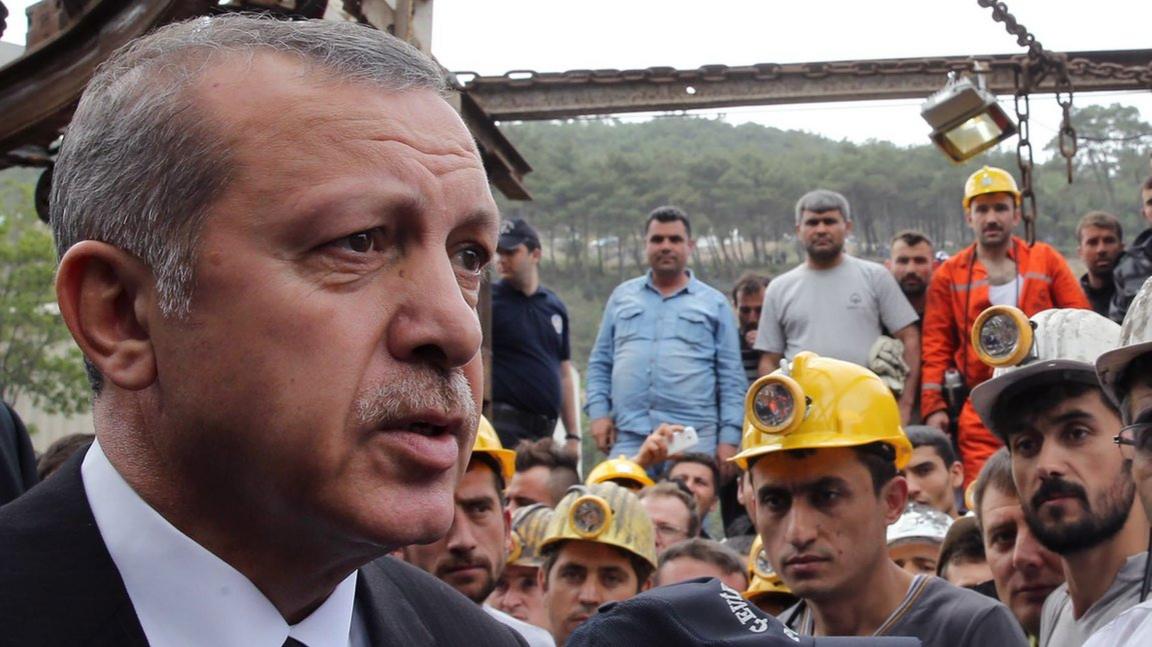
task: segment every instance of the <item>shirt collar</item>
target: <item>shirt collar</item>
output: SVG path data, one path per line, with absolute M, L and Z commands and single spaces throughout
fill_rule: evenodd
M 698 282 L 690 268 L 685 270 L 689 278 L 688 283 L 682 288 L 674 294 L 682 292 L 692 293 L 696 291 Z M 645 275 L 645 286 L 659 294 L 660 292 L 653 282 L 653 272 L 650 268 Z
M 201 644 L 225 646 L 282 645 L 288 635 L 311 647 L 348 647 L 352 626 L 357 572 L 351 573 L 313 613 L 295 625 L 289 626 L 274 606 L 244 575 L 171 525 L 128 485 L 108 460 L 97 440 L 86 454 L 81 468 L 85 491 L 100 533 L 121 576 L 148 641 L 155 646 Z

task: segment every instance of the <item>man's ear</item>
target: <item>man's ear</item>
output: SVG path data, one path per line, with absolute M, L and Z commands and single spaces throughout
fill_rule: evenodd
M 890 259 L 885 259 L 883 262 L 884 267 L 890 271 L 891 271 L 892 267 L 892 263 Z
M 61 314 L 74 339 L 84 354 L 107 380 L 125 390 L 140 390 L 152 384 L 156 376 L 156 363 L 149 333 L 149 318 L 155 311 L 155 281 L 151 270 L 136 256 L 107 243 L 88 240 L 73 245 L 61 260 L 56 279 L 56 291 Z
M 950 484 L 953 489 L 960 488 L 963 484 L 963 464 L 959 461 L 955 461 L 949 469 L 950 475 Z
M 885 520 L 886 524 L 891 524 L 898 520 L 903 513 L 908 500 L 908 489 L 907 482 L 903 476 L 896 476 L 887 483 L 882 489 L 881 494 L 882 500 L 885 506 Z

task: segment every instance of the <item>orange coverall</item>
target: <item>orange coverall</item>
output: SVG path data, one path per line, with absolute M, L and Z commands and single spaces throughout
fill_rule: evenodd
M 945 370 L 955 366 L 964 377 L 968 390 L 991 377 L 993 369 L 982 362 L 970 342 L 970 329 L 981 312 L 990 306 L 987 273 L 983 265 L 977 260 L 974 243 L 946 261 L 934 272 L 927 295 L 922 336 L 921 412 L 924 418 L 947 407 L 943 392 Z M 1090 308 L 1090 304 L 1063 257 L 1051 247 L 1043 243 L 1035 243 L 1031 248 L 1021 239 L 1013 237 L 1009 257 L 1016 262 L 1018 275 L 1023 277 L 1017 305 L 1029 317 L 1048 308 Z M 982 423 L 966 399 L 957 424 L 959 446 L 964 469 L 965 487 L 977 476 L 983 462 L 1003 444 Z

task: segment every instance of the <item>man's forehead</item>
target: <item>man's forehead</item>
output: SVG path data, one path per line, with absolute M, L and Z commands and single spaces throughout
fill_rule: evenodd
M 990 205 L 1003 203 L 1007 203 L 1014 207 L 1015 205 L 1015 198 L 1013 194 L 1002 192 L 982 194 L 973 197 L 970 203 L 971 208 L 980 205 Z
M 904 240 L 897 240 L 892 245 L 891 254 L 894 258 L 898 256 L 931 258 L 932 254 L 932 248 L 927 242 L 921 242 L 914 245 L 908 245 Z
M 810 486 L 829 478 L 836 478 L 847 481 L 861 475 L 868 479 L 867 469 L 859 459 L 851 448 L 825 448 L 813 450 L 774 452 L 756 461 L 751 470 L 757 475 L 755 480 L 758 486 L 768 485 L 798 487 Z
M 927 463 L 938 463 L 943 466 L 944 461 L 935 448 L 929 445 L 923 445 L 914 448 L 910 459 L 906 469 L 912 469 L 920 465 Z
M 801 219 L 803 220 L 828 219 L 826 218 L 843 220 L 843 216 L 840 210 L 835 208 L 821 211 L 814 211 L 805 209 L 801 213 Z
M 693 476 L 701 478 L 711 476 L 711 469 L 703 464 L 688 461 L 684 461 L 673 466 L 669 472 L 669 476 L 676 476 L 680 475 L 689 476 Z

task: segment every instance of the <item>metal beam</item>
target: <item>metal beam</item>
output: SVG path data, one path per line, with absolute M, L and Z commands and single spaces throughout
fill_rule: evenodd
M 575 70 L 559 73 L 513 71 L 501 76 L 480 76 L 466 72 L 456 73 L 466 92 L 496 120 L 545 120 L 585 115 L 818 102 L 924 98 L 943 87 L 948 71 L 969 72 L 977 62 L 985 66 L 987 87 L 996 94 L 1013 94 L 1016 89 L 1016 73 L 1029 68 L 1026 55 L 988 55 L 755 65 L 736 67 L 716 64 L 685 70 L 663 67 L 629 70 Z M 1103 91 L 1152 89 L 1152 49 L 1068 53 L 1068 68 L 1076 91 Z M 1033 85 L 1032 92 L 1054 92 L 1052 78 L 1045 78 Z

